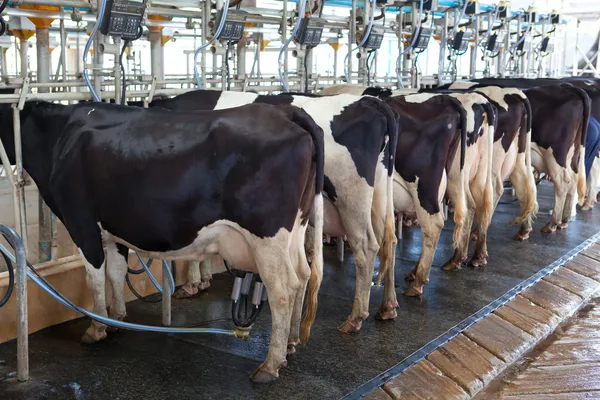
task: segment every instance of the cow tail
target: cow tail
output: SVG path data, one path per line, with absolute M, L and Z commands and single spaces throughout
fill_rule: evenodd
M 573 87 L 573 90 L 581 97 L 583 104 L 583 117 L 580 134 L 581 134 L 580 149 L 577 161 L 578 168 L 577 169 L 577 181 L 578 203 L 581 206 L 584 202 L 587 189 L 587 180 L 585 168 L 585 146 L 587 138 L 587 131 L 591 113 L 591 99 L 583 89 Z
M 323 230 L 324 208 L 323 192 L 324 176 L 324 142 L 323 131 L 305 111 L 296 107 L 293 117 L 293 121 L 310 133 L 315 147 L 316 182 L 315 187 L 315 196 L 313 205 L 314 217 L 313 259 L 311 265 L 311 273 L 308 286 L 308 290 L 307 305 L 302 320 L 300 336 L 301 342 L 306 344 L 309 340 L 311 327 L 316 317 L 316 313 L 318 304 L 318 294 L 323 277 Z
M 492 179 L 493 159 L 493 149 L 495 133 L 498 127 L 498 122 L 497 113 L 493 105 L 487 100 L 482 105 L 488 117 L 488 129 L 486 141 L 485 140 L 487 153 L 486 162 L 486 169 L 487 181 L 484 188 L 484 208 L 482 211 L 480 223 L 480 228 L 484 230 L 490 225 L 494 209 L 494 192 Z
M 388 173 L 386 193 L 386 212 L 384 226 L 384 235 L 382 241 L 382 247 L 380 255 L 383 255 L 381 261 L 376 283 L 379 286 L 388 269 L 394 265 L 394 250 L 397 243 L 397 239 L 395 233 L 395 225 L 393 195 L 393 175 L 395 168 L 395 159 L 398 140 L 398 115 L 389 105 L 382 101 L 377 101 L 375 104 L 376 108 L 385 116 L 387 123 L 387 135 L 388 139 L 387 148 L 387 167 Z
M 464 167 L 466 155 L 467 139 L 467 113 L 462 103 L 457 99 L 451 96 L 446 97 L 451 101 L 460 118 L 460 178 L 461 186 L 465 179 L 464 173 L 465 175 Z M 462 239 L 460 235 L 463 230 L 462 227 L 464 219 L 465 221 L 467 211 L 466 208 L 466 198 L 464 195 L 464 188 L 462 197 L 458 204 L 454 204 L 454 219 L 456 226 L 454 230 L 453 241 L 453 246 L 456 248 Z
M 448 97 L 455 107 L 460 116 L 460 128 L 461 132 L 460 145 L 460 168 L 462 172 L 464 166 L 466 153 L 467 135 L 467 115 L 466 111 L 464 107 L 460 101 L 450 96 Z
M 521 155 L 520 151 L 523 150 L 522 154 L 524 158 L 525 170 L 522 172 L 526 175 L 520 178 L 528 180 L 525 182 L 527 192 L 525 205 L 521 211 L 521 216 L 514 220 L 513 223 L 522 223 L 526 222 L 529 227 L 539 211 L 539 206 L 537 200 L 537 189 L 534 178 L 532 174 L 531 153 L 531 141 L 533 117 L 530 100 L 523 94 L 519 96 L 524 106 L 524 112 L 521 125 L 519 143 L 524 143 L 524 149 L 518 149 L 517 160 Z

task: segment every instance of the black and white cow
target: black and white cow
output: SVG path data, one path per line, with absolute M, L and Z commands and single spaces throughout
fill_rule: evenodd
M 347 238 L 353 252 L 356 266 L 356 292 L 352 312 L 338 329 L 343 332 L 357 332 L 368 315 L 368 310 L 372 280 L 377 254 L 380 258 L 380 277 L 387 276 L 382 304 L 377 319 L 395 319 L 397 302 L 393 278 L 396 242 L 392 190 L 392 176 L 395 151 L 389 152 L 388 141 L 395 150 L 396 136 L 396 117 L 391 109 L 382 101 L 374 97 L 346 95 L 323 97 L 296 95 L 263 96 L 251 93 L 227 92 L 208 90 L 200 90 L 186 93 L 169 100 L 162 100 L 154 106 L 183 111 L 225 109 L 251 103 L 267 103 L 280 106 L 290 105 L 299 107 L 306 111 L 323 130 L 325 137 L 325 193 L 324 232 L 329 235 Z M 191 293 L 208 286 L 210 268 L 206 265 L 190 265 L 188 281 L 181 290 Z
M 462 106 L 466 113 L 467 136 L 466 147 L 463 166 L 460 158 L 454 158 L 448 170 L 448 185 L 446 191 L 447 196 L 454 206 L 454 214 L 455 228 L 453 238 L 455 249 L 455 254 L 442 268 L 446 270 L 459 269 L 467 257 L 470 232 L 474 219 L 479 222 L 479 228 L 475 252 L 470 262 L 475 267 L 486 265 L 488 256 L 487 247 L 487 229 L 491 221 L 494 203 L 492 180 L 492 163 L 494 131 L 496 124 L 496 111 L 484 96 L 474 93 L 463 94 L 459 93 L 442 94 L 438 93 L 421 93 L 398 97 L 404 102 L 420 104 L 438 96 L 449 96 L 455 98 Z M 427 277 L 417 276 L 416 283 L 411 286 L 411 295 L 419 295 L 422 290 L 422 284 L 427 282 Z M 416 271 L 412 271 L 411 278 L 415 276 Z M 419 217 L 419 221 L 422 227 L 423 223 Z
M 553 181 L 555 190 L 555 201 L 551 219 L 541 231 L 545 232 L 554 232 L 557 228 L 562 229 L 566 228 L 570 220 L 575 198 L 582 206 L 587 191 L 584 159 L 587 130 L 591 109 L 591 100 L 584 90 L 567 83 L 539 86 L 529 83 L 529 88 L 523 89 L 531 105 L 532 126 L 531 145 L 531 162 L 534 169 L 541 173 L 545 173 Z M 456 82 L 449 87 L 459 89 L 477 89 L 491 85 L 503 87 L 522 87 L 526 85 L 520 80 L 487 79 L 470 82 Z
M 456 250 L 453 258 L 442 267 L 449 270 L 458 268 L 467 257 L 468 243 L 471 226 L 475 217 L 480 223 L 480 232 L 471 265 L 480 266 L 487 264 L 486 235 L 493 211 L 493 189 L 491 177 L 491 170 L 494 130 L 496 123 L 495 109 L 484 96 L 477 94 L 451 94 L 447 96 L 456 99 L 466 114 L 466 149 L 464 153 L 464 169 L 460 158 L 449 157 L 447 194 L 455 207 L 454 219 L 456 224 L 453 239 Z M 426 220 L 427 227 L 423 228 L 423 221 L 419 218 L 424 233 L 432 236 L 424 241 L 425 245 L 419 262 L 408 278 L 414 280 L 405 295 L 416 296 L 422 294 L 423 285 L 428 282 L 434 247 L 437 243 L 442 224 L 435 211 L 420 212 Z M 412 197 L 408 203 L 401 199 L 399 186 L 406 189 L 404 193 L 415 189 L 416 178 L 436 176 L 428 169 L 429 165 L 414 160 L 405 164 L 401 163 L 405 151 L 415 151 L 408 146 L 401 150 L 400 145 L 397 149 L 396 180 L 397 184 L 394 193 L 396 211 L 404 211 L 404 207 L 420 204 L 421 200 L 416 193 L 411 193 Z M 419 114 L 418 107 L 437 96 L 447 95 L 422 93 L 396 97 L 392 97 L 392 107 L 399 113 L 403 107 L 407 112 L 405 119 Z M 335 87 L 324 89 L 321 93 L 332 95 L 337 91 L 355 93 L 359 90 L 386 98 L 394 95 L 394 91 L 376 88 L 371 89 L 357 85 L 339 85 Z M 434 119 L 442 109 L 429 108 L 425 106 L 421 111 L 427 113 L 427 116 L 420 115 L 421 121 Z M 446 179 L 439 176 L 440 181 L 432 182 L 429 189 L 435 193 L 440 187 L 436 182 L 442 182 Z M 400 120 L 399 143 L 403 141 L 404 127 L 402 117 Z M 429 163 L 433 162 L 425 156 L 431 152 L 429 148 L 420 160 Z M 447 126 L 457 132 L 458 124 Z M 411 177 L 408 182 L 402 178 L 403 174 Z M 411 103 L 417 105 L 411 110 L 407 105 Z M 434 139 L 426 135 L 428 141 L 434 144 Z M 404 168 L 412 168 L 410 173 Z M 394 107 L 394 100 L 398 101 Z M 417 167 L 419 172 L 415 174 Z
M 400 123 L 394 175 L 394 209 L 401 215 L 416 215 L 421 224 L 422 238 L 421 254 L 415 267 L 408 277 L 411 282 L 410 286 L 404 294 L 408 296 L 417 296 L 422 294 L 424 285 L 429 281 L 429 275 L 435 251 L 444 223 L 442 204 L 448 183 L 448 174 L 455 159 L 459 160 L 459 166 L 463 166 L 467 139 L 467 112 L 456 98 L 445 95 L 432 96 L 428 98 L 416 95 L 387 98 L 386 102 L 399 114 Z M 456 155 L 459 144 L 461 148 L 457 157 Z
M 495 209 L 504 191 L 503 181 L 510 179 L 520 202 L 521 215 L 512 222 L 521 225 L 519 232 L 513 237 L 517 240 L 526 240 L 532 228 L 532 220 L 538 212 L 537 191 L 534 177 L 531 171 L 531 106 L 526 96 L 521 90 L 513 88 L 501 88 L 497 86 L 488 86 L 473 89 L 472 91 L 483 95 L 494 105 L 498 113 L 498 125 L 495 132 L 492 168 L 492 180 L 494 188 L 494 209 Z M 456 90 L 457 85 L 449 84 L 433 90 L 435 91 L 452 89 Z M 478 229 L 472 233 L 472 238 L 478 238 Z
M 279 368 L 286 363 L 287 341 L 307 340 L 315 317 L 318 291 L 322 278 L 322 195 L 324 159 L 322 131 L 305 112 L 293 107 L 274 107 L 267 105 L 251 105 L 230 110 L 187 113 L 119 106 L 100 103 L 67 106 L 41 102 L 27 102 L 21 114 L 23 166 L 35 182 L 45 202 L 64 224 L 83 257 L 96 313 L 106 316 L 105 273 L 115 289 L 123 288 L 127 265 L 118 252 L 130 248 L 148 257 L 173 260 L 201 260 L 217 253 L 238 269 L 260 274 L 268 293 L 272 319 L 272 335 L 267 358 L 252 375 L 254 381 L 270 381 L 277 378 Z M 11 162 L 15 162 L 12 108 L 6 104 L 2 109 L 0 137 Z M 304 242 L 310 211 L 315 208 L 315 253 L 311 267 L 305 258 Z M 87 342 L 99 341 L 106 336 L 106 325 L 94 322 L 82 338 Z M 122 297 L 116 297 L 110 312 L 111 318 L 125 318 L 125 305 Z M 305 289 L 309 282 L 307 309 L 301 324 L 301 316 Z

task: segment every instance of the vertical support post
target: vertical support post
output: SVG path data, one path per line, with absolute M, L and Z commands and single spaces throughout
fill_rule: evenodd
M 125 83 L 123 80 L 124 77 L 121 74 L 121 70 L 119 61 L 119 57 L 116 53 L 113 58 L 114 60 L 113 64 L 113 68 L 115 88 L 115 101 L 117 104 L 121 104 L 122 92 L 122 87 Z M 121 38 L 114 38 L 114 42 L 119 50 L 121 46 Z
M 411 88 L 418 88 L 419 84 L 418 79 L 417 62 L 413 48 L 408 51 L 410 52 L 404 54 L 405 66 L 405 70 L 410 68 L 411 84 Z M 411 17 L 411 29 L 413 36 L 416 32 L 417 26 L 422 22 L 419 20 L 419 16 L 415 2 L 412 6 Z
M 171 326 L 171 297 L 173 293 L 171 293 L 171 284 L 169 278 L 169 273 L 168 268 L 165 268 L 164 261 L 161 267 L 162 273 L 162 322 L 163 326 Z
M 29 381 L 28 334 L 28 321 L 27 298 L 26 253 L 24 244 L 18 242 L 14 244 L 16 259 L 16 293 L 17 315 L 17 379 L 21 382 Z
M 445 65 L 446 57 L 446 47 L 448 27 L 448 18 L 447 11 L 444 12 L 441 34 L 440 35 L 440 47 L 438 63 L 438 87 L 444 84 Z
M 348 40 L 348 51 L 350 51 L 355 44 L 356 40 L 356 28 L 357 0 L 352 0 L 352 4 L 350 20 L 350 26 Z M 347 61 L 348 65 L 347 66 L 349 82 L 346 83 L 352 83 L 352 70 L 353 68 L 352 55 L 350 55 Z
M 358 78 L 359 82 L 363 85 L 367 85 L 368 80 L 366 64 L 366 58 L 367 52 L 362 48 L 358 48 L 358 54 L 360 54 L 360 58 L 358 60 Z M 371 13 L 376 11 L 371 9 L 371 4 L 368 0 L 364 2 L 364 9 L 362 21 L 362 29 L 363 37 L 366 33 L 366 30 L 369 22 Z
M 41 195 L 38 195 L 38 208 L 39 212 L 38 229 L 39 236 L 38 261 L 43 262 L 51 260 L 52 252 L 53 226 L 52 215 L 51 211 L 44 201 Z M 49 27 L 44 25 L 36 27 L 37 77 L 38 83 L 46 83 L 50 81 L 50 72 L 51 56 L 49 42 Z M 49 92 L 49 88 L 39 88 L 39 93 L 45 93 Z M 24 202 L 24 198 L 20 199 Z M 18 179 L 19 183 L 22 180 Z
M 24 184 L 24 172 L 22 156 L 21 135 L 20 110 L 17 105 L 13 104 L 13 125 L 15 149 L 16 177 L 15 182 L 16 201 L 19 211 L 19 216 L 18 221 L 15 221 L 15 225 L 27 252 L 27 242 L 27 229 Z
M 398 33 L 397 31 L 398 39 L 398 49 L 399 55 L 402 54 L 404 48 L 403 39 L 404 14 L 403 9 L 401 6 L 397 17 L 398 21 Z M 402 59 L 397 60 L 395 67 L 399 81 L 397 84 L 398 88 L 403 87 L 402 77 L 403 73 L 403 66 Z
M 20 75 L 23 79 L 27 77 L 28 62 L 28 40 L 23 38 L 20 38 L 20 71 Z
M 472 25 L 475 32 L 474 37 L 474 44 L 471 49 L 470 56 L 470 79 L 476 79 L 477 58 L 478 56 L 479 32 L 481 24 L 481 16 L 475 16 L 475 19 Z
M 93 57 L 93 82 L 96 92 L 102 101 L 102 78 L 101 73 L 103 65 L 103 56 L 99 49 L 100 45 L 103 41 L 105 36 L 100 33 L 101 32 L 97 32 L 93 44 L 93 50 L 94 48 Z
M 153 27 L 149 34 L 149 36 L 151 47 L 151 74 L 157 78 L 157 80 L 164 80 L 164 71 L 163 67 L 164 63 L 164 51 L 161 40 L 162 40 L 162 28 Z
M 282 43 L 288 39 L 287 28 L 287 24 L 288 0 L 283 0 L 282 22 L 281 25 L 282 39 Z M 287 47 L 283 56 L 284 71 L 283 75 L 286 82 L 289 82 L 288 77 L 288 55 L 289 53 Z
M 242 79 L 242 80 L 246 78 L 246 62 L 247 42 L 246 38 L 242 38 L 236 45 L 237 64 L 237 79 Z
M 17 377 L 18 381 L 23 382 L 29 380 L 28 334 L 28 320 L 27 299 L 26 252 L 25 247 L 22 241 L 14 230 L 4 226 L 0 226 L 0 233 L 2 233 L 13 248 L 15 253 L 16 280 L 15 278 L 16 294 L 17 322 Z
M 337 245 L 336 247 L 338 260 L 342 262 L 344 261 L 344 240 L 342 237 L 338 237 L 337 240 Z
M 201 43 L 203 46 L 206 42 L 208 35 L 208 29 L 209 31 L 208 23 L 210 19 L 211 7 L 211 1 L 203 1 L 203 16 L 201 20 L 201 32 L 202 34 L 201 39 Z M 204 88 L 207 88 L 207 53 L 205 47 L 201 51 L 201 63 L 200 67 L 201 75 L 201 81 Z

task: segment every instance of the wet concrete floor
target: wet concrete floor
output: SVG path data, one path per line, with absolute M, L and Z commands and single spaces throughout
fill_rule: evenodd
M 78 340 L 90 322 L 82 319 L 46 329 L 30 336 L 30 363 L 32 380 L 26 383 L 15 383 L 16 345 L 14 341 L 0 345 L 0 399 L 190 399 L 336 399 L 352 392 L 365 382 L 398 363 L 425 344 L 506 292 L 600 230 L 600 209 L 578 214 L 566 231 L 548 235 L 539 231 L 547 221 L 553 198 L 551 185 L 544 181 L 539 187 L 540 212 L 530 239 L 522 244 L 511 240 L 518 227 L 508 224 L 518 213 L 518 201 L 501 204 L 495 213 L 488 237 L 490 259 L 487 267 L 476 270 L 468 266 L 451 274 L 438 268 L 453 254 L 451 241 L 452 223 L 446 223 L 436 254 L 430 280 L 422 298 L 406 298 L 401 295 L 405 285 L 404 277 L 413 267 L 420 253 L 421 243 L 420 230 L 407 228 L 397 250 L 396 275 L 399 304 L 396 322 L 379 322 L 370 317 L 358 335 L 342 335 L 335 328 L 351 311 L 355 277 L 353 260 L 349 251 L 343 264 L 337 261 L 334 247 L 326 247 L 325 279 L 321 288 L 318 313 L 309 344 L 290 357 L 288 367 L 281 370 L 279 381 L 268 385 L 252 384 L 247 377 L 266 356 L 270 331 L 270 314 L 266 308 L 258 319 L 248 342 L 228 336 L 194 335 L 174 335 L 123 331 L 110 335 L 105 342 L 91 346 L 81 345 Z M 229 297 L 233 279 L 229 274 L 218 274 L 208 292 L 187 300 L 173 300 L 173 326 L 192 326 L 231 327 Z M 148 304 L 137 301 L 128 304 L 129 320 L 133 322 L 160 325 L 160 304 Z M 373 317 L 380 306 L 382 290 L 373 287 L 370 312 Z

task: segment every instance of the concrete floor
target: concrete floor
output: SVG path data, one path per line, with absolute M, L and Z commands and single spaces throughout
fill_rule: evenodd
M 123 331 L 112 335 L 103 343 L 93 346 L 80 345 L 77 340 L 90 322 L 79 320 L 49 328 L 30 336 L 31 382 L 15 384 L 16 344 L 12 342 L 0 345 L 0 399 L 130 399 L 201 398 L 234 399 L 238 398 L 279 399 L 334 399 L 351 393 L 367 381 L 398 363 L 422 346 L 495 299 L 600 230 L 600 210 L 579 214 L 566 231 L 547 236 L 539 231 L 548 219 L 548 211 L 552 204 L 552 186 L 546 182 L 539 186 L 540 212 L 530 239 L 523 243 L 510 240 L 518 228 L 507 223 L 518 214 L 518 202 L 501 204 L 495 214 L 488 238 L 490 258 L 488 266 L 478 270 L 468 267 L 453 273 L 443 272 L 439 267 L 452 255 L 451 224 L 447 223 L 437 250 L 430 282 L 421 298 L 403 298 L 404 277 L 413 267 L 420 253 L 421 243 L 419 229 L 407 229 L 397 251 L 396 272 L 400 305 L 396 322 L 377 322 L 370 316 L 358 335 L 342 335 L 335 328 L 350 312 L 354 292 L 354 265 L 350 252 L 344 264 L 335 260 L 335 248 L 326 248 L 325 278 L 321 288 L 318 313 L 309 344 L 290 357 L 288 367 L 280 372 L 280 380 L 270 385 L 253 385 L 247 377 L 266 356 L 270 330 L 270 316 L 267 308 L 260 316 L 248 341 L 223 336 L 154 334 Z M 231 327 L 229 297 L 232 279 L 227 273 L 215 276 L 210 291 L 190 300 L 173 300 L 173 325 L 178 326 L 199 326 L 204 321 L 214 321 L 206 326 Z M 160 305 L 133 302 L 128 305 L 129 321 L 160 325 Z M 374 315 L 381 301 L 382 290 L 372 290 L 370 313 Z

